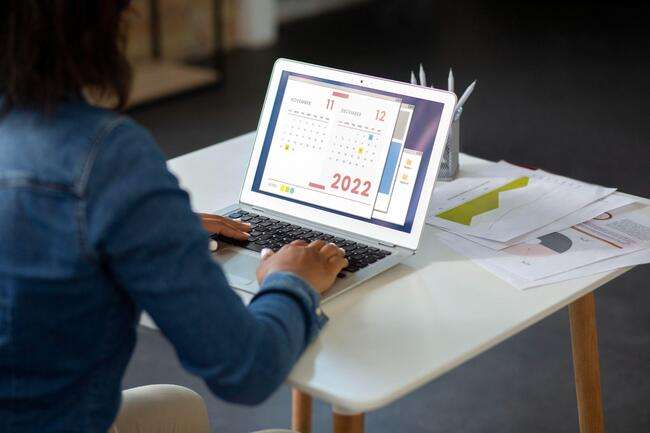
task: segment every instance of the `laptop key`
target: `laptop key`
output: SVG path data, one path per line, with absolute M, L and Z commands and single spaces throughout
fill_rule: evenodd
M 351 262 L 350 260 L 350 265 L 355 266 L 359 268 L 363 268 L 369 265 L 365 261 L 358 259 L 352 258 Z
M 256 252 L 260 252 L 264 247 L 264 245 L 260 245 L 259 243 L 255 242 L 249 242 L 243 247 L 245 248 Z

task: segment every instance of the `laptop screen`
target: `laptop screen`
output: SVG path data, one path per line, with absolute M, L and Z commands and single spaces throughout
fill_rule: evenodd
M 444 104 L 436 102 L 284 71 L 281 77 L 252 187 L 253 191 L 409 233 L 412 228 Z

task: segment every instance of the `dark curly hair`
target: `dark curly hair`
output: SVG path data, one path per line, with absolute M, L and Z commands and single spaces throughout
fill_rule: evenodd
M 0 5 L 0 96 L 4 97 L 2 111 L 6 112 L 15 107 L 35 109 L 41 111 L 51 111 L 63 100 L 90 92 L 93 96 L 115 98 L 118 110 L 125 106 L 130 91 L 131 72 L 123 50 L 125 41 L 123 35 L 122 15 L 130 0 L 1 0 Z

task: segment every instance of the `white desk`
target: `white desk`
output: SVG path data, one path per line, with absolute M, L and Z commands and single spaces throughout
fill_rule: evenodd
M 363 427 L 362 413 L 382 407 L 399 398 L 571 303 L 572 334 L 581 432 L 602 432 L 602 408 L 593 298 L 592 291 L 626 271 L 625 269 L 521 292 L 446 247 L 433 236 L 436 229 L 426 226 L 418 255 L 326 304 L 324 308 L 331 320 L 315 343 L 309 347 L 292 372 L 288 380 L 299 392 L 294 392 L 294 427 L 304 432 L 310 431 L 310 399 L 304 393 L 332 404 L 336 412 L 334 421 L 335 431 L 361 431 Z M 196 211 L 211 211 L 236 202 L 253 142 L 254 132 L 171 160 L 168 165 L 189 192 Z M 462 154 L 461 159 L 462 174 L 490 162 Z

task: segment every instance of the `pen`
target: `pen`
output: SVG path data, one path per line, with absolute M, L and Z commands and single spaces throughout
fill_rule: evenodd
M 423 86 L 427 86 L 426 77 L 426 76 L 422 63 L 420 63 L 419 70 L 420 85 Z
M 454 92 L 454 78 L 452 69 L 451 67 L 449 72 L 448 79 L 448 91 L 453 92 Z
M 455 108 L 456 111 L 462 108 L 465 103 L 473 91 L 475 86 L 478 80 L 474 80 L 468 87 L 462 95 L 458 101 Z
M 412 70 L 411 72 L 411 76 L 410 80 L 411 84 L 417 85 L 418 84 L 417 81 L 415 74 Z
M 459 107 L 454 113 L 453 120 L 455 121 L 459 120 L 461 116 L 463 111 L 463 107 Z

